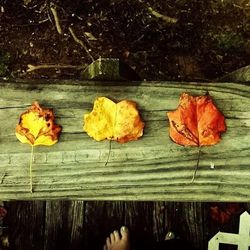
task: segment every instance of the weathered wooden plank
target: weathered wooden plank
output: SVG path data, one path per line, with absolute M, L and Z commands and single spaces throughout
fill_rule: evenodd
M 147 237 L 151 240 L 158 241 L 162 241 L 164 235 L 168 231 L 174 232 L 176 236 L 181 237 L 181 240 L 185 240 L 200 250 L 207 249 L 207 241 L 219 231 L 235 233 L 238 233 L 239 218 L 240 212 L 232 217 L 230 221 L 224 225 L 220 225 L 211 219 L 208 212 L 209 203 L 155 202 L 86 202 L 81 201 L 71 202 L 64 202 L 52 201 L 47 204 L 47 218 L 45 223 L 45 202 L 37 201 L 35 202 L 5 202 L 9 213 L 5 225 L 9 229 L 5 231 L 9 233 L 10 249 L 52 249 L 52 247 L 59 247 L 63 243 L 62 249 L 84 249 L 93 250 L 100 249 L 109 233 L 118 228 L 125 223 L 129 227 L 132 234 L 133 246 L 141 246 L 149 241 Z M 241 204 L 243 211 L 249 211 L 249 204 Z M 52 241 L 49 246 L 46 242 L 46 248 L 43 247 L 44 241 L 47 242 Z M 51 222 L 48 216 L 53 219 L 52 225 L 46 224 Z M 47 234 L 44 237 L 44 228 Z M 86 224 L 83 222 L 85 217 Z M 62 242 L 59 244 L 60 237 Z M 157 220 L 157 226 L 154 224 Z M 223 249 L 229 249 L 229 245 L 228 247 Z M 57 243 L 52 242 L 56 240 Z
M 84 202 L 64 201 L 46 201 L 45 231 L 44 233 L 45 237 L 44 244 L 44 249 L 78 249 L 82 247 L 83 243 L 84 212 L 85 207 Z
M 24 202 L 9 202 L 5 204 L 8 212 L 6 220 L 6 224 L 8 228 L 8 235 L 11 249 L 20 250 L 24 250 L 28 249 L 33 250 L 44 250 L 44 231 L 45 223 L 44 219 L 45 215 L 45 201 L 26 201 Z
M 131 242 L 132 246 L 136 249 L 151 249 L 150 245 L 151 246 L 155 243 L 154 238 L 154 225 L 153 206 L 153 202 L 126 202 L 125 205 L 125 224 L 129 226 L 130 231 L 131 235 Z
M 245 84 L 223 83 L 202 83 L 145 82 L 125 83 L 75 82 L 67 81 L 61 82 L 42 81 L 36 82 L 0 83 L 0 176 L 5 175 L 0 191 L 0 199 L 6 200 L 17 199 L 58 199 L 62 198 L 92 200 L 168 200 L 191 201 L 249 201 L 250 174 L 249 169 L 250 161 L 249 138 L 250 115 L 249 108 L 250 103 L 249 85 Z M 195 182 L 191 183 L 193 172 L 197 161 L 198 149 L 178 146 L 170 140 L 167 131 L 169 125 L 166 116 L 166 112 L 177 108 L 179 96 L 184 90 L 192 94 L 204 94 L 207 90 L 225 115 L 228 129 L 220 143 L 212 147 L 202 147 L 199 168 Z M 97 142 L 90 138 L 82 131 L 83 121 L 83 115 L 91 110 L 94 99 L 99 96 L 108 96 L 115 100 L 131 99 L 137 102 L 144 121 L 146 125 L 143 139 L 125 144 L 113 143 L 108 165 L 105 165 L 109 149 L 109 141 Z M 54 108 L 58 123 L 64 127 L 59 143 L 51 147 L 35 147 L 33 170 L 34 194 L 29 194 L 29 180 L 28 167 L 30 155 L 30 147 L 19 142 L 15 137 L 14 132 L 19 116 L 35 99 L 45 106 Z
M 184 220 L 185 222 L 186 230 L 181 233 L 183 233 L 183 237 L 186 237 L 186 240 L 193 243 L 193 247 L 195 247 L 198 249 L 206 248 L 207 241 L 205 233 L 206 231 L 206 225 L 204 215 L 204 207 L 203 203 L 191 202 L 189 203 L 183 203 L 182 206 L 182 210 L 183 212 L 181 216 Z
M 47 201 L 46 204 L 45 228 L 45 233 L 44 231 L 45 238 L 44 245 L 44 249 L 67 249 L 69 248 L 70 236 L 70 227 L 71 217 L 69 222 L 69 217 L 68 217 L 70 206 L 70 202 L 68 201 Z
M 155 242 L 163 241 L 165 237 L 167 232 L 166 233 L 165 218 L 165 203 L 163 202 L 153 202 L 153 234 Z
M 84 236 L 84 228 L 85 208 L 85 202 L 83 201 L 72 201 L 72 212 L 73 213 L 69 214 L 69 218 L 71 218 L 72 222 L 70 238 L 70 245 L 69 249 L 75 250 L 79 249 L 83 249 L 84 242 L 83 238 L 84 240 L 83 234 Z
M 165 202 L 165 223 L 167 231 L 170 231 L 174 233 L 176 237 L 188 242 L 196 249 L 207 249 L 207 243 L 208 239 L 207 230 L 207 209 L 204 203 L 198 202 Z
M 85 236 L 84 247 L 83 249 L 94 250 L 99 249 L 103 249 L 107 237 L 115 230 L 119 230 L 124 223 L 124 202 L 107 202 L 99 201 L 97 202 L 91 201 L 86 203 L 85 212 L 85 217 L 84 238 Z

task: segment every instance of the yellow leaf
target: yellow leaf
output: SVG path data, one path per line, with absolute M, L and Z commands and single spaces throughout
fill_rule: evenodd
M 84 125 L 83 130 L 87 132 L 88 135 L 98 141 L 105 140 L 103 139 L 114 140 L 123 143 L 133 140 L 136 140 L 143 135 L 144 124 L 141 119 L 138 111 L 136 107 L 136 103 L 132 101 L 124 100 L 116 104 L 116 103 L 105 97 L 100 97 L 94 102 L 94 106 L 92 112 L 84 116 Z
M 16 137 L 23 143 L 27 143 L 33 146 L 42 145 L 50 146 L 54 144 L 58 141 L 58 137 L 61 131 L 61 127 L 54 123 L 54 115 L 52 109 L 42 109 L 36 101 L 28 111 L 21 114 L 19 123 L 16 127 Z

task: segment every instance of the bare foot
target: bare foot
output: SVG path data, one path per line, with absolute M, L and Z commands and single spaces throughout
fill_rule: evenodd
M 120 229 L 120 235 L 118 231 L 115 231 L 109 235 L 111 236 L 106 239 L 106 244 L 103 249 L 104 250 L 130 250 L 130 246 L 129 235 L 128 229 L 124 226 Z

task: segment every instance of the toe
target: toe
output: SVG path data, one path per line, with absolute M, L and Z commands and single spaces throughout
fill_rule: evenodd
M 114 237 L 116 242 L 120 240 L 120 236 L 118 231 L 117 230 L 113 232 Z
M 112 245 L 115 241 L 115 237 L 113 233 L 111 233 L 110 236 L 110 241 Z
M 106 240 L 106 248 L 110 247 L 111 243 L 111 241 L 109 237 L 107 237 Z
M 122 239 L 127 239 L 129 234 L 128 228 L 124 226 L 120 228 L 122 229 L 120 231 L 121 233 Z

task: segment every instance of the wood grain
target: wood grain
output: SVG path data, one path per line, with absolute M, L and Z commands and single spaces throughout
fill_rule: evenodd
M 45 237 L 44 244 L 44 249 L 52 250 L 55 249 L 71 249 L 73 250 L 82 248 L 83 244 L 83 240 L 84 214 L 84 202 L 80 201 L 69 201 L 62 200 L 58 201 L 46 201 L 45 227 L 44 232 Z
M 0 176 L 6 175 L 0 186 L 0 200 L 56 199 L 109 200 L 135 200 L 222 201 L 250 201 L 250 179 L 249 136 L 250 116 L 249 110 L 250 102 L 249 85 L 245 84 L 225 83 L 201 83 L 149 82 L 136 82 L 132 83 L 116 82 L 79 82 L 63 81 L 57 82 L 40 80 L 25 82 L 0 82 Z M 198 148 L 184 147 L 174 144 L 170 139 L 167 131 L 169 126 L 165 113 L 177 107 L 180 94 L 185 91 L 195 95 L 203 94 L 208 91 L 219 108 L 225 115 L 228 130 L 219 144 L 211 147 L 202 147 L 199 168 L 194 183 L 190 183 L 197 160 Z M 144 135 L 140 140 L 123 144 L 112 142 L 112 148 L 108 166 L 105 165 L 109 149 L 109 141 L 96 142 L 82 131 L 83 121 L 83 115 L 91 111 L 95 97 L 106 96 L 118 101 L 124 99 L 130 99 L 136 101 L 143 119 L 146 124 Z M 43 106 L 53 108 L 55 112 L 57 123 L 63 125 L 63 130 L 59 143 L 51 147 L 39 146 L 34 149 L 33 180 L 34 194 L 29 193 L 29 167 L 30 146 L 20 143 L 16 138 L 14 132 L 20 114 L 36 100 Z
M 126 202 L 125 205 L 125 224 L 128 225 L 131 235 L 131 243 L 134 248 L 139 250 L 148 249 L 154 249 L 152 245 L 154 242 L 154 228 L 155 230 L 153 211 L 153 202 Z
M 72 224 L 70 238 L 70 246 L 69 248 L 73 250 L 82 249 L 83 247 L 84 242 L 83 238 L 84 232 L 84 228 L 85 208 L 85 202 L 83 201 L 71 201 L 72 205 L 72 213 L 68 215 L 70 219 L 72 216 Z
M 5 231 L 8 232 L 10 245 L 10 249 L 21 250 L 27 249 L 34 250 L 44 250 L 44 238 L 45 220 L 44 222 L 45 214 L 45 201 L 22 201 L 18 202 L 6 203 L 7 214 L 6 223 L 8 229 Z
M 86 202 L 85 211 L 84 237 L 84 249 L 94 250 L 97 249 L 103 249 L 103 247 L 106 242 L 106 238 L 115 230 L 119 230 L 124 223 L 124 202 L 118 202 L 120 201 L 115 202 L 97 201 L 90 201 Z
M 69 249 L 70 236 L 70 232 L 72 219 L 72 217 L 68 215 L 71 214 L 70 209 L 71 211 L 71 206 L 70 202 L 66 201 L 47 201 L 46 204 L 45 228 L 44 233 L 45 238 L 44 245 L 44 249 Z
M 117 202 L 90 201 L 86 202 L 82 201 L 48 201 L 47 203 L 42 201 L 22 202 L 9 201 L 4 203 L 8 212 L 7 217 L 3 225 L 7 227 L 4 234 L 9 236 L 10 249 L 26 250 L 29 249 L 44 249 L 48 250 L 53 249 L 70 249 L 77 250 L 83 249 L 92 250 L 101 249 L 104 243 L 106 238 L 113 230 L 118 229 L 125 224 L 130 230 L 133 246 L 137 249 L 148 249 L 151 244 L 157 243 L 157 247 L 164 245 L 165 249 L 169 249 L 163 239 L 167 232 L 172 231 L 175 235 L 177 239 L 184 240 L 197 249 L 203 250 L 207 249 L 208 240 L 212 238 L 218 231 L 236 233 L 238 233 L 239 221 L 240 214 L 244 211 L 249 211 L 250 204 L 240 203 L 241 208 L 238 213 L 232 216 L 230 221 L 222 225 L 212 219 L 208 209 L 214 203 L 192 202 Z M 225 206 L 229 203 L 215 203 Z M 170 249 L 178 249 L 175 246 Z M 150 249 L 156 249 L 152 246 Z

